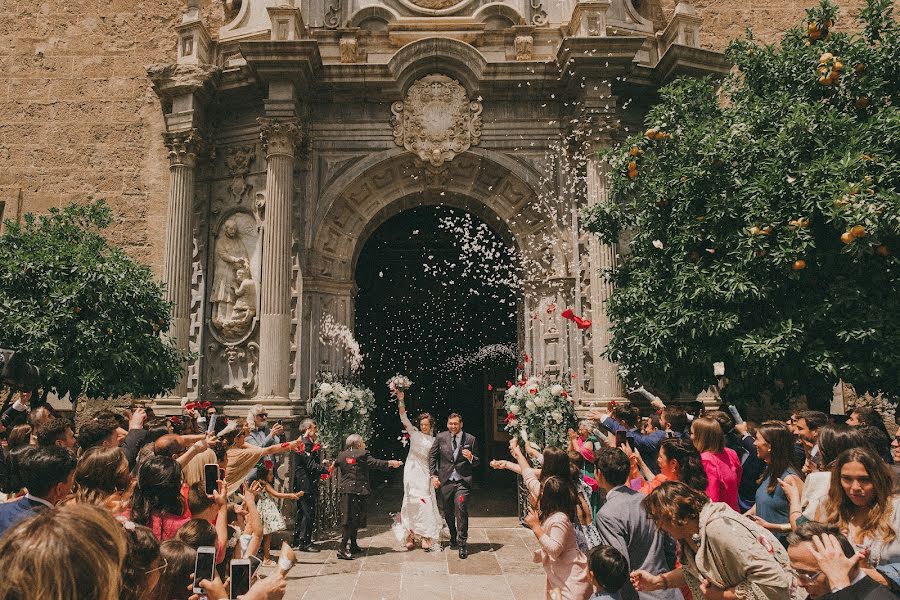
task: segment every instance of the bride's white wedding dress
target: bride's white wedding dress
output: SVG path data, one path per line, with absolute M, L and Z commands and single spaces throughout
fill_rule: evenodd
M 404 468 L 404 496 L 399 520 L 393 528 L 399 541 L 405 541 L 410 532 L 417 536 L 437 541 L 447 528 L 440 514 L 435 491 L 432 485 L 428 461 L 434 437 L 420 432 L 409 420 L 404 411 L 400 418 L 409 436 L 409 452 Z

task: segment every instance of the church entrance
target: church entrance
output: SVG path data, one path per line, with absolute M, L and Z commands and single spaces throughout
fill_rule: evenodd
M 354 273 L 358 289 L 355 307 L 355 335 L 366 355 L 360 376 L 364 384 L 375 391 L 377 403 L 371 446 L 376 454 L 403 457 L 406 453 L 396 405 L 390 401 L 385 382 L 396 373 L 406 374 L 414 383 L 406 399 L 411 418 L 422 411 L 434 415 L 439 430 L 445 429 L 448 413 L 457 412 L 463 416 L 464 428 L 478 438 L 483 465 L 480 480 L 490 471 L 488 464 L 492 457 L 508 457 L 507 442 L 494 402 L 501 401 L 506 380 L 514 378 L 518 352 L 519 292 L 513 278 L 515 267 L 509 244 L 489 223 L 462 209 L 431 205 L 412 207 L 386 220 L 371 233 L 360 253 Z

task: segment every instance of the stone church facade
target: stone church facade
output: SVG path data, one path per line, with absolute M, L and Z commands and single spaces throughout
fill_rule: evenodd
M 342 357 L 319 340 L 318 324 L 326 314 L 352 327 L 355 300 L 354 265 L 367 237 L 385 220 L 412 206 L 444 204 L 471 211 L 497 227 L 530 263 L 519 321 L 519 343 L 534 370 L 573 374 L 577 400 L 582 408 L 624 395 L 613 366 L 601 356 L 610 332 L 601 304 L 611 291 L 599 273 L 615 264 L 617 249 L 576 233 L 578 209 L 604 199 L 608 173 L 596 153 L 639 128 L 658 87 L 679 75 L 724 74 L 728 69 L 717 34 L 706 33 L 711 22 L 721 31 L 748 20 L 769 21 L 735 2 L 664 4 L 631 0 L 228 0 L 222 5 L 161 3 L 140 14 L 114 0 L 96 14 L 77 5 L 52 2 L 22 11 L 3 60 L 7 95 L 0 112 L 0 212 L 5 219 L 73 200 L 107 197 L 121 219 L 111 235 L 163 277 L 174 307 L 174 339 L 200 355 L 162 407 L 195 397 L 238 404 L 263 399 L 274 416 L 301 413 L 317 370 L 342 370 Z M 551 307 L 571 307 L 594 325 L 581 331 Z M 141 58 L 147 66 L 142 80 L 132 70 Z M 129 76 L 110 75 L 125 64 Z

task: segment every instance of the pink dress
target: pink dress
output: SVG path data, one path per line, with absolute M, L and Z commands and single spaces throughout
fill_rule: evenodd
M 594 591 L 587 577 L 587 560 L 584 554 L 577 548 L 574 527 L 570 520 L 564 513 L 556 512 L 547 517 L 542 523 L 544 534 L 539 540 L 541 548 L 534 553 L 534 562 L 541 562 L 547 576 L 546 591 L 546 599 L 551 600 L 551 592 L 558 591 L 560 600 L 588 600 Z
M 706 492 L 712 502 L 723 502 L 727 504 L 734 510 L 740 512 L 738 500 L 738 490 L 742 475 L 742 466 L 736 453 L 729 448 L 725 448 L 719 453 L 705 452 L 701 453 L 702 463 L 708 479 Z

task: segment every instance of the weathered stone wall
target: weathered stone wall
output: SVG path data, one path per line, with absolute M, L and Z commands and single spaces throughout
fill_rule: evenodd
M 132 0 L 48 0 L 34 3 L 0 0 L 0 203 L 4 203 L 6 218 L 27 211 L 42 212 L 73 200 L 107 199 L 116 213 L 116 222 L 108 236 L 161 275 L 164 251 L 168 167 L 160 135 L 163 125 L 159 103 L 150 89 L 143 67 L 150 63 L 174 61 L 175 41 L 172 28 L 180 18 L 184 1 L 136 2 Z M 790 0 L 695 0 L 695 5 L 704 20 L 701 44 L 706 47 L 723 50 L 729 39 L 742 35 L 746 27 L 752 27 L 760 40 L 775 41 L 784 28 L 800 21 L 804 8 L 817 2 Z M 675 0 L 643 0 L 640 10 L 662 28 L 674 10 Z M 206 0 L 203 4 L 211 32 L 216 32 L 223 14 L 220 1 Z M 862 1 L 842 2 L 845 27 Z

